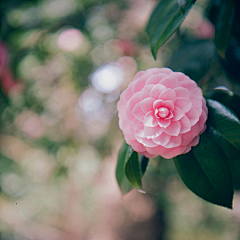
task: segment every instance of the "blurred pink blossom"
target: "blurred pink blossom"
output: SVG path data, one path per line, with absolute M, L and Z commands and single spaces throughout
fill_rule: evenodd
M 20 85 L 14 78 L 9 66 L 8 60 L 9 58 L 9 53 L 7 48 L 1 41 L 0 44 L 0 78 L 2 91 L 6 94 L 8 94 L 10 90 L 11 89 L 15 88 L 18 90 L 22 91 L 22 87 Z
M 210 22 L 206 20 L 204 20 L 195 30 L 195 34 L 196 34 L 198 38 L 206 39 L 210 39 L 214 38 L 215 33 L 215 29 L 213 24 Z
M 81 32 L 77 29 L 68 29 L 64 31 L 59 35 L 57 42 L 58 47 L 62 50 L 67 52 L 71 52 L 76 50 L 82 45 L 83 41 L 83 36 Z

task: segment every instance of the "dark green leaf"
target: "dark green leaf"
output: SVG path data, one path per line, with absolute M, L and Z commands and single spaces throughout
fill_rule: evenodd
M 229 109 L 220 103 L 214 100 L 207 100 L 208 110 L 208 124 L 210 125 L 220 134 L 230 143 L 238 149 L 240 150 L 240 122 L 236 115 Z
M 228 107 L 232 110 L 234 111 L 234 112 L 238 117 L 240 120 L 240 109 L 239 105 L 240 101 L 240 96 L 239 96 L 233 92 L 229 90 L 225 89 L 217 89 L 208 93 L 210 99 L 216 100 L 221 103 Z
M 149 22 L 147 26 L 146 31 L 149 37 L 151 50 L 154 58 L 156 59 L 157 52 L 160 47 L 166 42 L 177 29 L 180 25 L 188 13 L 195 1 L 196 0 L 190 0 L 186 1 L 186 5 L 185 5 L 184 9 L 185 14 L 183 14 L 177 0 L 161 0 L 153 12 L 150 18 Z
M 227 160 L 225 155 L 213 140 L 209 136 L 207 132 L 204 132 L 200 138 L 200 143 L 195 147 L 187 154 L 180 155 L 174 158 L 174 162 L 178 171 L 178 172 L 186 186 L 197 195 L 202 198 L 212 203 L 230 208 L 232 208 L 233 190 L 233 183 L 231 171 Z
M 124 142 L 119 152 L 117 164 L 116 171 L 116 178 L 120 189 L 123 194 L 125 194 L 131 190 L 132 188 L 131 184 L 130 184 L 125 175 L 124 169 L 125 163 L 132 153 L 133 152 L 131 147 L 124 141 Z
M 141 172 L 139 162 L 139 157 L 137 152 L 133 151 L 133 152 L 129 158 L 130 159 L 126 159 L 125 164 L 125 174 L 128 180 L 132 186 L 140 190 L 142 189 L 141 180 Z
M 231 161 L 240 161 L 240 150 L 235 147 L 229 142 L 217 131 L 210 125 L 211 126 L 208 126 L 206 130 L 211 138 L 213 139 L 225 154 L 228 160 Z
M 193 4 L 197 1 L 195 0 L 177 0 L 182 13 L 183 14 L 185 14 L 186 11 L 186 7 L 191 4 Z
M 212 65 L 213 58 L 216 53 L 216 49 L 214 43 L 210 40 L 189 40 L 191 41 L 186 41 L 176 50 L 178 51 L 173 51 L 171 58 L 167 66 L 174 71 L 184 72 L 188 76 L 192 79 L 197 82 L 202 79 L 203 79 L 205 75 L 209 72 L 210 68 Z
M 185 14 L 186 9 L 186 5 L 187 1 L 185 0 L 177 0 L 182 13 L 183 14 Z
M 215 43 L 219 53 L 222 58 L 225 58 L 225 51 L 228 45 L 229 39 L 230 41 L 232 27 L 234 16 L 234 0 L 221 0 L 220 3 L 218 11 L 216 18 L 215 27 Z
M 142 155 L 140 159 L 141 159 L 140 163 L 141 161 L 141 167 L 142 175 L 144 175 L 144 173 L 145 173 L 149 162 L 149 158 L 146 157 Z
M 233 178 L 234 184 L 234 188 L 238 190 L 240 190 L 240 173 L 239 175 L 240 169 L 240 161 L 231 161 L 229 162 L 230 166 L 230 167 L 232 171 Z

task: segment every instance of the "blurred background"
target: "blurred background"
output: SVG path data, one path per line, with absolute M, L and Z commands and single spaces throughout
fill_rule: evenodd
M 144 30 L 153 9 L 157 2 L 152 0 L 7 0 L 1 0 L 0 5 L 0 144 L 0 240 L 7 240 L 156 240 L 230 240 L 240 240 L 240 193 L 235 193 L 233 211 L 207 203 L 190 192 L 184 185 L 178 176 L 171 160 L 152 159 L 142 183 L 148 194 L 142 194 L 134 190 L 122 197 L 115 178 L 115 169 L 118 151 L 123 141 L 123 136 L 118 127 L 116 104 L 120 94 L 132 80 L 137 71 L 155 67 L 167 66 L 176 71 L 182 71 L 196 81 L 206 93 L 218 86 L 240 92 L 238 72 L 233 68 L 231 63 L 222 60 L 217 54 L 213 40 L 215 32 L 212 17 L 217 6 L 206 0 L 198 0 L 178 31 L 159 52 L 157 62 L 153 59 L 148 44 L 148 38 Z M 231 39 L 231 47 L 228 51 L 230 60 L 234 59 L 236 67 L 240 60 L 240 48 L 237 39 Z

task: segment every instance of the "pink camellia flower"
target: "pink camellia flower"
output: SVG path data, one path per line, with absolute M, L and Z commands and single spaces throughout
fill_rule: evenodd
M 199 135 L 204 132 L 206 126 L 206 122 L 208 110 L 201 90 L 194 81 L 182 73 L 173 71 L 167 68 L 152 68 L 145 71 L 141 71 L 136 74 L 133 81 L 129 85 L 127 89 L 122 92 L 117 106 L 119 114 L 119 125 L 125 137 L 126 142 L 131 145 L 134 150 L 147 157 L 155 157 L 159 155 L 165 158 L 169 159 L 178 155 L 186 153 L 190 151 L 192 146 L 198 145 L 199 139 Z

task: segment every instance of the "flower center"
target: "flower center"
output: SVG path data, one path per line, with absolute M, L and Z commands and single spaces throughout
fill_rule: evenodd
M 157 112 L 158 117 L 162 118 L 166 118 L 167 117 L 169 113 L 169 109 L 165 107 L 160 107 L 158 110 L 158 114 Z

